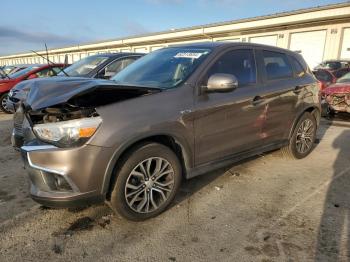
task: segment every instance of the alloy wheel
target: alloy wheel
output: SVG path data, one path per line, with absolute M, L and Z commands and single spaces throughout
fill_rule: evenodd
M 305 119 L 301 124 L 298 129 L 296 139 L 296 149 L 297 149 L 299 153 L 303 154 L 310 150 L 314 142 L 315 130 L 315 128 L 313 122 L 309 119 Z
M 175 179 L 174 176 L 174 170 L 170 163 L 166 159 L 158 157 L 152 157 L 142 161 L 132 170 L 127 179 L 125 186 L 125 198 L 128 205 L 133 211 L 140 213 L 149 213 L 154 211 L 161 207 L 169 198 L 174 188 Z

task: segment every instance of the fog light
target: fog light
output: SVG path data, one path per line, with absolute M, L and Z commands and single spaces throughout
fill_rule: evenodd
M 54 181 L 55 189 L 58 191 L 72 191 L 72 189 L 71 187 L 67 181 L 63 176 L 57 175 L 55 173 L 54 177 Z

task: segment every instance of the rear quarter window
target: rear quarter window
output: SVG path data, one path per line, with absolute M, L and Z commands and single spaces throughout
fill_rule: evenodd
M 298 59 L 292 56 L 291 55 L 290 59 L 294 69 L 295 73 L 298 77 L 301 77 L 305 75 L 308 69 L 306 65 L 302 66 L 304 65 L 298 61 Z

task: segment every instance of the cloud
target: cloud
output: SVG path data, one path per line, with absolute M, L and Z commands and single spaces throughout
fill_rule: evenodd
M 12 28 L 0 26 L 0 41 L 5 41 L 9 42 L 14 40 L 17 41 L 23 41 L 33 43 L 39 43 L 37 42 L 44 43 L 44 42 L 51 43 L 60 44 L 76 42 L 78 40 L 73 38 L 54 34 L 45 32 L 27 32 L 20 30 Z
M 72 37 L 45 32 L 26 31 L 11 27 L 0 26 L 0 55 L 17 52 L 27 51 L 31 49 L 43 49 L 45 42 L 49 48 L 77 44 L 82 42 L 88 40 L 81 37 Z

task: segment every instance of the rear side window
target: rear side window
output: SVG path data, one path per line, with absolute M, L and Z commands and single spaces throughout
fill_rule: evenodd
M 113 62 L 106 67 L 106 71 L 116 74 L 132 63 L 138 58 L 134 57 L 128 57 L 130 58 L 121 59 Z
M 269 80 L 279 79 L 291 77 L 293 76 L 293 71 L 286 54 L 276 52 L 268 51 L 263 51 L 263 56 L 264 62 L 267 78 Z
M 233 74 L 238 80 L 239 85 L 246 85 L 256 83 L 256 68 L 254 54 L 253 50 L 245 49 L 240 50 L 236 50 L 230 51 L 221 56 L 215 63 L 211 68 L 208 73 L 208 77 L 214 74 L 220 73 L 229 74 Z
M 345 68 L 338 70 L 334 72 L 334 74 L 336 78 L 340 78 L 346 74 L 350 72 L 350 69 L 348 68 Z

